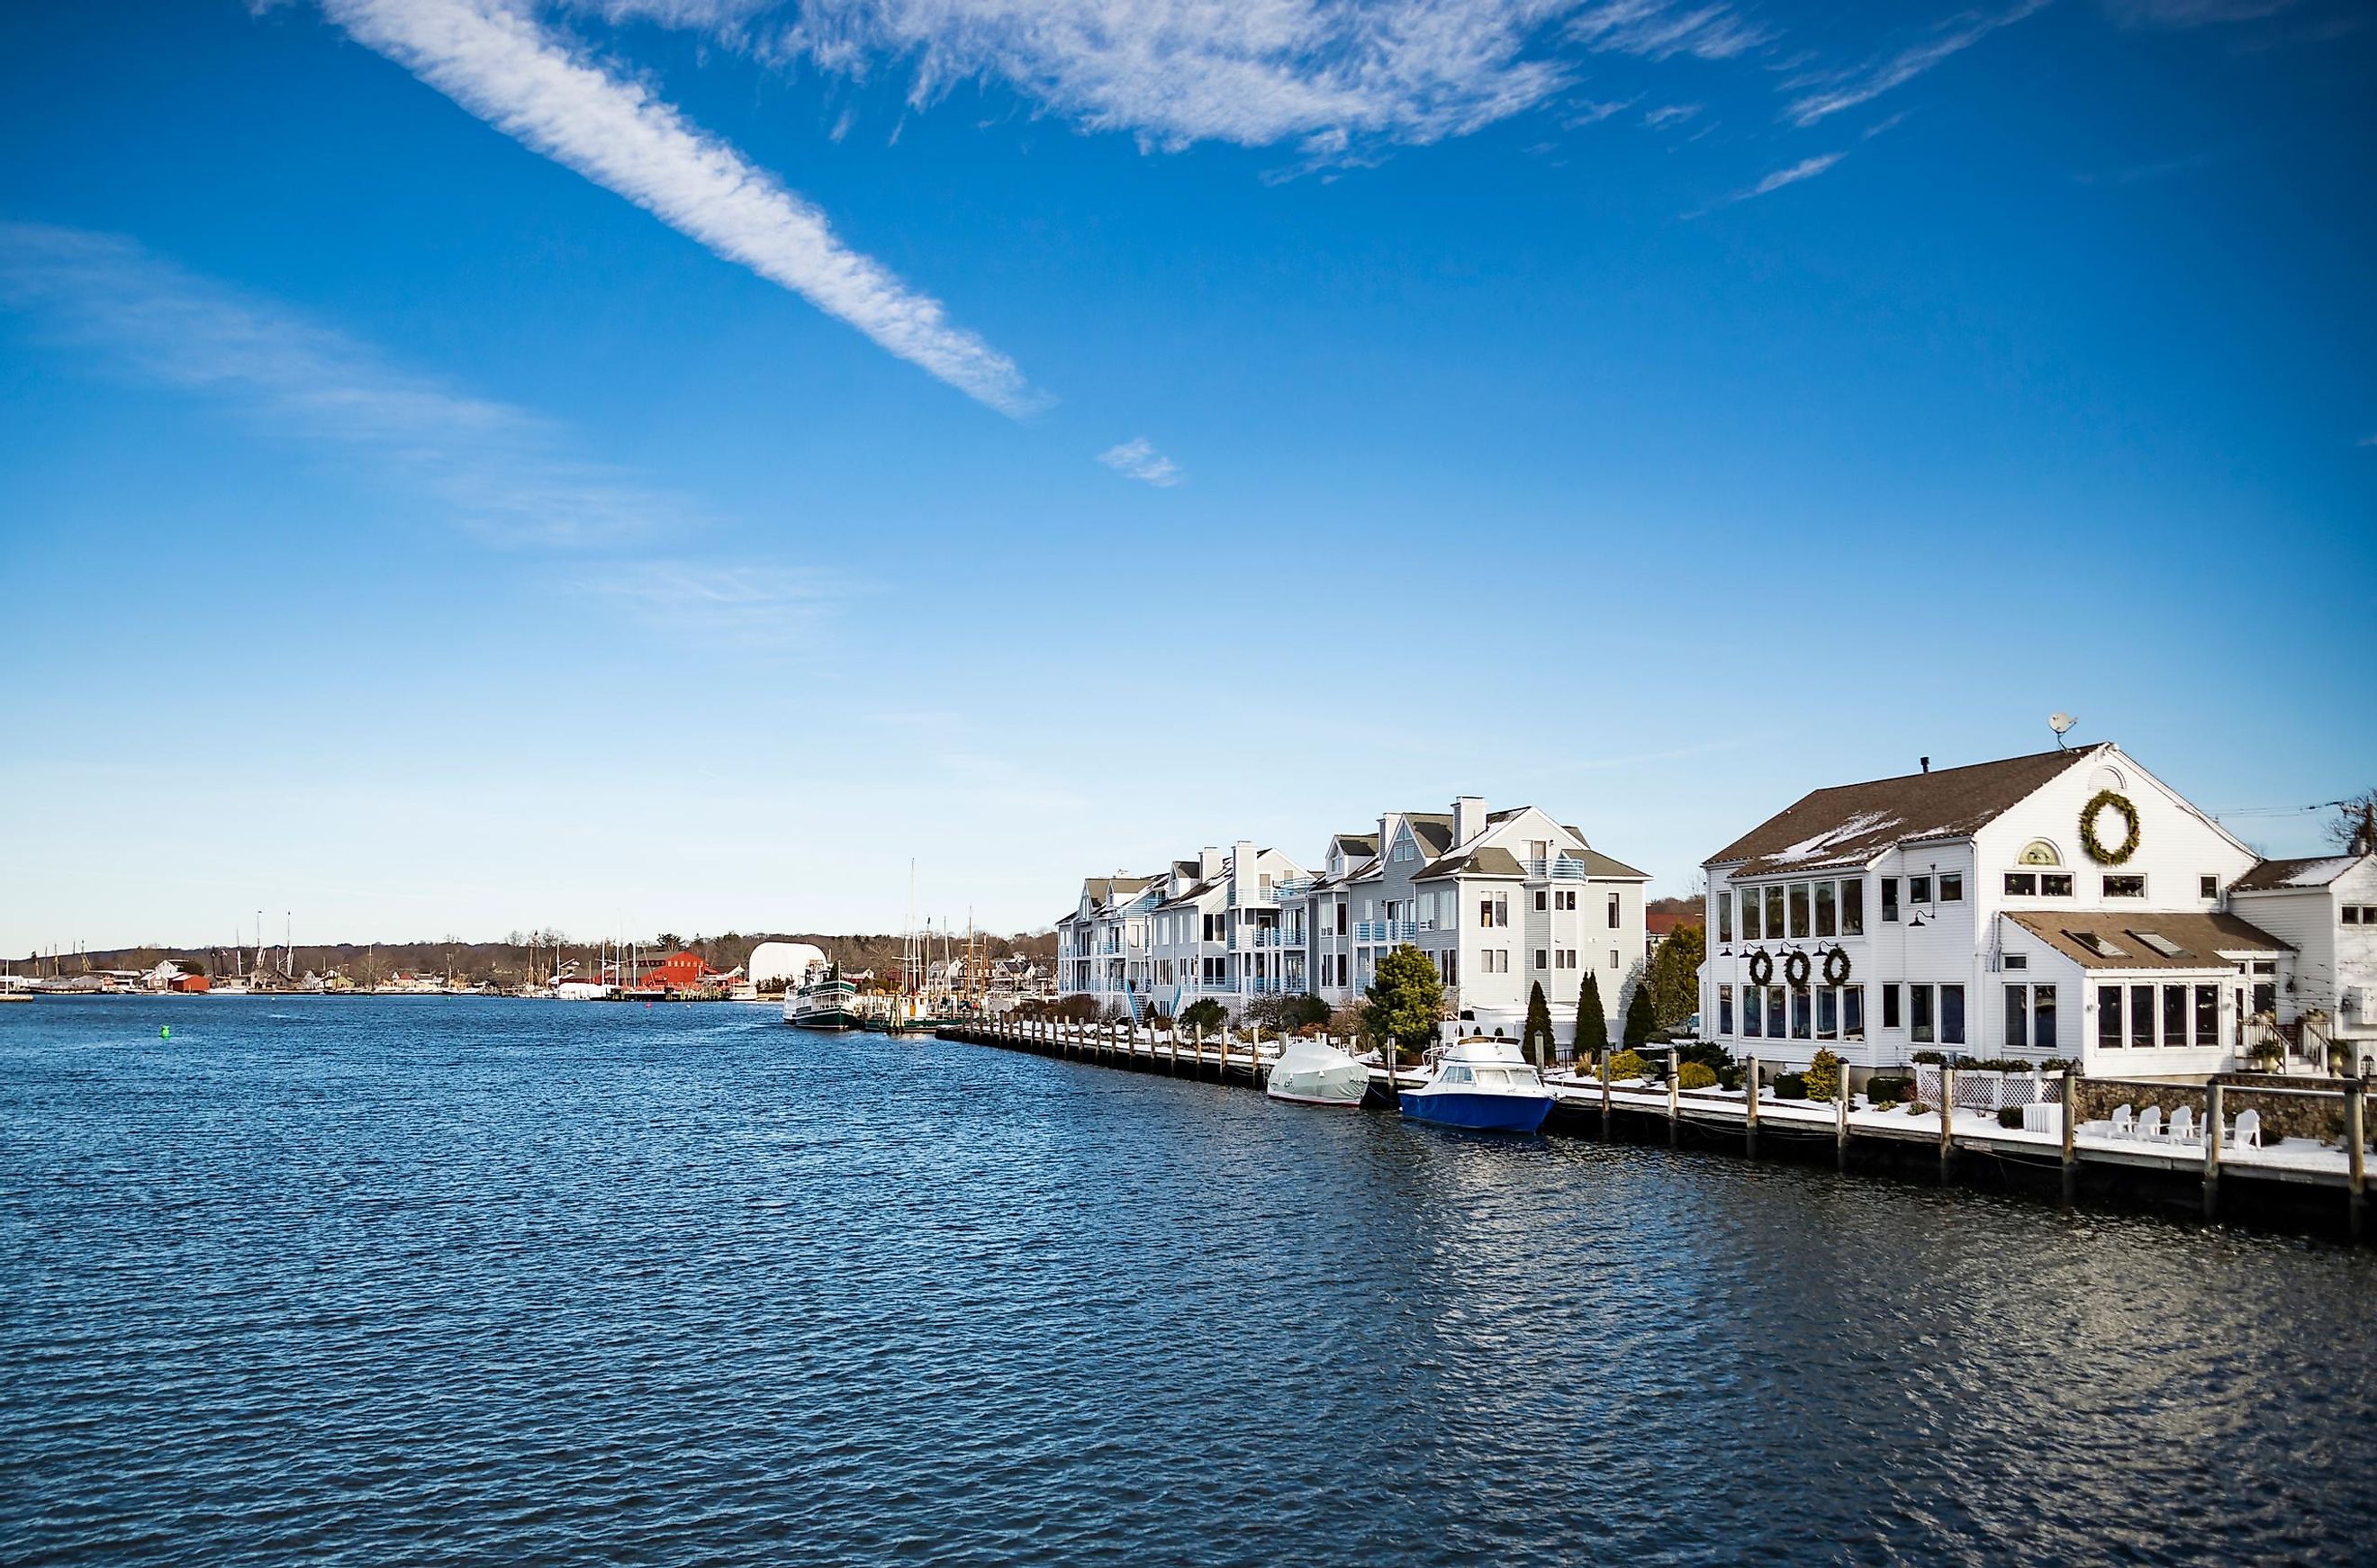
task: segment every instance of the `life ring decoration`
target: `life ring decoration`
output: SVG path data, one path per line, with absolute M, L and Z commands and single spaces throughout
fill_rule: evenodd
M 1772 955 L 1762 948 L 1750 956 L 1749 967 L 1749 977 L 1752 984 L 1764 986 L 1772 982 L 1774 971 L 1774 962 Z
M 2141 844 L 2141 822 L 2135 804 L 2126 796 L 2109 789 L 2097 791 L 2081 810 L 2079 827 L 2082 848 L 2091 860 L 2102 865 L 2118 866 L 2129 861 Z M 2108 808 L 2119 813 L 2124 820 L 2127 834 L 2117 847 L 2108 849 L 2096 834 L 2096 823 L 2101 813 Z
M 1835 946 L 1826 954 L 1822 972 L 1824 983 L 1829 987 L 1838 987 L 1846 984 L 1851 975 L 1851 962 L 1844 948 Z
M 1803 989 L 1808 985 L 1812 968 L 1812 963 L 1807 952 L 1795 950 L 1787 956 L 1785 964 L 1786 981 L 1794 989 Z

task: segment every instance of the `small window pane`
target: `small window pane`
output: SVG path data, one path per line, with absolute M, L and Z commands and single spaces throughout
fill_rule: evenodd
M 2072 873 L 2040 873 L 2040 892 L 2043 897 L 2069 897 L 2072 896 L 2073 881 Z
M 1899 921 L 1899 880 L 1894 877 L 1885 877 L 1881 879 L 1880 901 L 1881 905 L 1881 918 L 1885 923 Z
M 1808 988 L 1798 988 L 1791 992 L 1791 1038 L 1804 1039 L 1810 1038 L 1810 997 Z
M 2027 1051 L 2027 987 L 2017 984 L 2004 986 L 2004 1044 L 2009 1050 L 2019 1051 Z
M 1840 885 L 1840 930 L 1843 936 L 1861 936 L 1863 930 L 1863 881 L 1861 877 L 1843 881 Z
M 1908 987 L 1909 1003 L 1910 1034 L 1913 1040 L 1922 1044 L 1933 1044 L 1934 1033 L 1932 1008 L 1933 990 L 1929 985 L 1915 984 Z
M 1762 941 L 1761 900 L 1757 889 L 1742 889 L 1741 908 L 1742 935 L 1745 941 Z
M 2150 985 L 2138 985 L 2131 988 L 2130 1001 L 2132 1016 L 2130 1036 L 2132 1046 L 2138 1049 L 2151 1049 L 2155 1043 L 2155 988 Z
M 1901 1027 L 1900 988 L 1895 983 L 1882 986 L 1882 1028 L 1895 1029 Z
M 1965 988 L 1959 984 L 1941 986 L 1941 1044 L 1961 1046 L 1965 1043 Z
M 2218 1045 L 2218 991 L 2216 985 L 2203 984 L 2195 987 L 2195 1044 L 2200 1048 L 2210 1048 Z
M 1836 934 L 1836 885 L 1831 881 L 1822 881 L 1814 885 L 1815 910 L 1815 936 L 1827 939 Z
M 1961 902 L 1964 897 L 1962 873 L 1942 873 L 1940 879 L 1940 898 L 1941 902 Z
M 1839 1037 L 1839 993 L 1836 988 L 1819 988 L 1815 994 L 1817 1006 L 1817 1039 L 1835 1041 Z
M 1810 884 L 1797 883 L 1789 885 L 1789 935 L 1794 938 L 1804 938 L 1810 935 Z
M 1718 988 L 1718 1034 L 1726 1036 L 1735 1035 L 1735 1004 L 1734 987 L 1729 984 L 1721 984 Z
M 1769 1038 L 1781 1039 L 1785 1034 L 1785 987 L 1777 985 L 1767 988 L 1767 1033 Z
M 2042 1054 L 2054 1054 L 2059 1047 L 2057 1022 L 2057 988 L 2050 983 L 2033 987 L 2033 1049 Z
M 1847 1040 L 1864 1040 L 1865 1035 L 1863 1006 L 1863 986 L 1852 985 L 1843 989 L 1843 1011 L 1842 1017 L 1843 1038 Z
M 2098 1009 L 2099 1018 L 2099 1050 L 2121 1049 L 2124 1039 L 2122 1021 L 2124 992 L 2118 986 L 2099 987 Z
M 2188 988 L 2183 985 L 2168 985 L 2163 988 L 2163 1031 L 2165 1046 L 2169 1049 L 2185 1049 L 2189 1042 L 2189 1002 Z
M 1742 992 L 1743 1000 L 1742 1034 L 1749 1038 L 1763 1038 L 1763 1010 L 1762 987 L 1745 986 Z
M 1733 940 L 1732 897 L 1730 891 L 1720 891 L 1717 901 L 1718 931 L 1720 943 L 1729 943 Z
M 1785 929 L 1785 888 L 1780 885 L 1767 886 L 1763 891 L 1766 935 L 1770 939 L 1782 939 Z

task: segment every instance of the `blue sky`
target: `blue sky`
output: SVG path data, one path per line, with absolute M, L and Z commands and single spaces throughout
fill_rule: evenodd
M 2377 320 L 2371 299 L 2377 26 L 2336 0 L 2066 0 L 1991 7 L 1601 3 L 1024 0 L 352 0 L 99 4 L 0 12 L 0 649 L 17 701 L 0 749 L 0 948 L 227 939 L 256 908 L 293 910 L 303 939 L 895 926 L 914 855 L 927 911 L 1013 930 L 1059 914 L 1080 878 L 1243 836 L 1315 857 L 1327 832 L 1464 793 L 1544 804 L 1678 892 L 1702 855 L 1811 786 L 2038 748 L 2059 707 L 2215 810 L 2305 805 L 2377 783 L 2367 585 L 2377 560 Z M 2315 848 L 2315 816 L 2236 819 L 2270 853 Z

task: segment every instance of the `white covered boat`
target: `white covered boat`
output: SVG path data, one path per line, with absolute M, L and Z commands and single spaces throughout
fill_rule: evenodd
M 1269 1071 L 1265 1092 L 1271 1099 L 1299 1104 L 1352 1108 L 1362 1103 L 1369 1084 L 1369 1066 L 1343 1051 L 1316 1039 L 1291 1038 Z

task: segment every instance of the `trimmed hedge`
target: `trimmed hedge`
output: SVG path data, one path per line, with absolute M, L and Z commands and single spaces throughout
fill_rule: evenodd
M 1778 1075 L 1774 1081 L 1775 1096 L 1781 1099 L 1803 1100 L 1809 1098 L 1806 1075 L 1796 1073 L 1786 1073 Z
M 1680 1065 L 1678 1075 L 1678 1087 L 1682 1089 L 1703 1089 L 1716 1087 L 1719 1077 L 1714 1069 L 1699 1062 L 1687 1060 Z
M 1905 1076 L 1878 1075 L 1869 1080 L 1866 1090 L 1869 1104 L 1877 1106 L 1899 1102 L 1906 1099 L 1912 1088 L 1912 1080 Z

